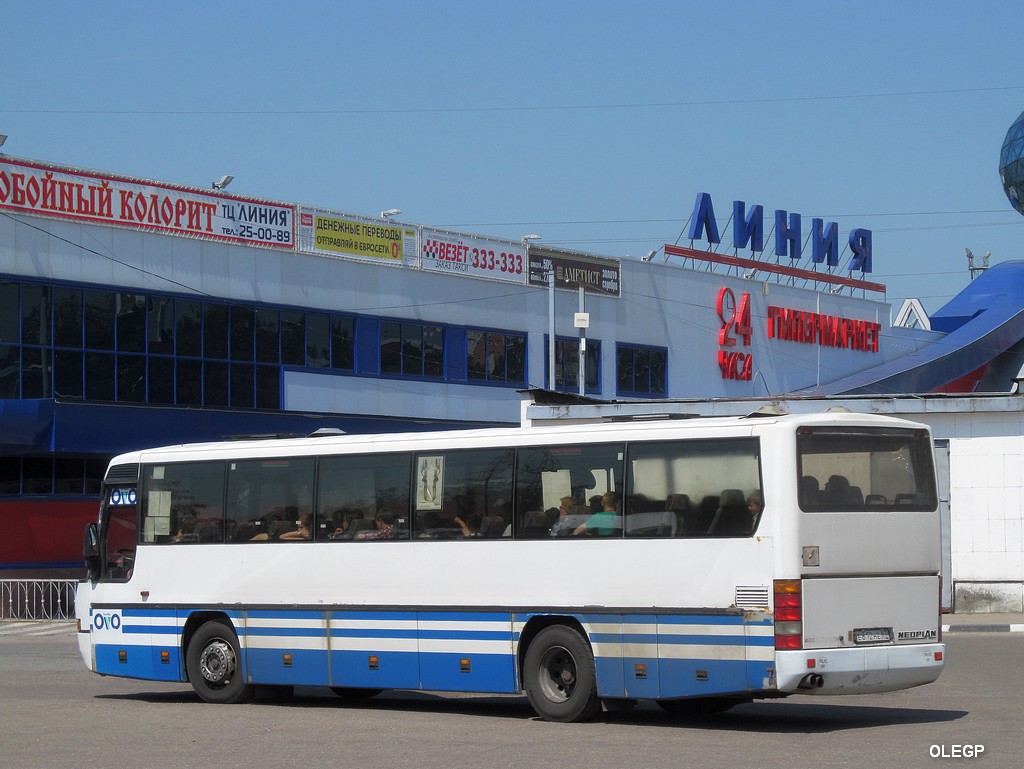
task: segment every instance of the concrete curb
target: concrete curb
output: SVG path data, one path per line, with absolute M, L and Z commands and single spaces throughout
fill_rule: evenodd
M 957 624 L 943 625 L 942 630 L 943 634 L 950 633 L 980 633 L 1003 632 L 1024 632 L 1024 624 L 1010 623 L 1005 624 Z

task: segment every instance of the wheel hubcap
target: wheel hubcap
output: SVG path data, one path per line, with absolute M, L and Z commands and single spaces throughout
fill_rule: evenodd
M 541 661 L 542 674 L 540 678 L 540 687 L 544 695 L 553 702 L 564 702 L 571 697 L 575 688 L 577 679 L 577 671 L 575 661 L 571 654 L 565 649 L 560 647 L 555 647 L 547 651 Z
M 200 671 L 204 679 L 212 685 L 222 685 L 231 680 L 236 668 L 236 659 L 232 647 L 224 641 L 216 640 L 208 644 L 204 649 L 200 659 Z

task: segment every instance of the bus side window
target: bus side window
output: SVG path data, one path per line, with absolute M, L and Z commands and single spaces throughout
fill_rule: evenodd
M 753 438 L 681 440 L 631 444 L 627 467 L 626 537 L 666 537 L 749 536 L 760 517 L 751 513 L 744 490 L 761 489 L 759 442 Z
M 223 542 L 224 517 L 223 486 L 224 462 L 220 461 L 173 463 L 149 466 L 144 469 L 143 486 L 143 542 L 177 544 L 195 542 Z
M 409 539 L 409 524 L 412 492 L 411 477 L 412 453 L 392 453 L 321 457 L 319 464 L 318 497 L 316 503 L 318 526 L 317 538 L 333 541 L 355 541 L 360 532 L 368 532 L 377 528 L 376 516 L 384 510 L 393 516 L 392 528 L 388 536 L 379 539 L 400 540 Z
M 416 456 L 416 476 L 415 511 L 413 537 L 418 539 L 437 540 L 464 539 L 491 539 L 504 537 L 510 521 L 515 450 L 498 448 L 423 453 Z
M 602 511 L 601 497 L 607 492 L 612 492 L 618 501 L 616 512 L 608 525 L 597 527 L 603 537 L 622 537 L 621 497 L 623 489 L 623 466 L 625 458 L 625 446 L 617 444 L 577 444 L 522 448 L 518 450 L 515 479 L 516 503 L 513 534 L 516 538 L 569 537 L 596 514 Z M 543 533 L 546 524 L 548 533 Z

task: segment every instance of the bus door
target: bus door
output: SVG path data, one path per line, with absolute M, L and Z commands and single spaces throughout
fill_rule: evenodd
M 137 540 L 137 527 L 136 506 L 138 490 L 136 483 L 116 483 L 105 486 L 101 525 L 103 565 L 100 579 L 117 580 L 126 580 L 130 578 L 133 569 Z
M 890 644 L 933 643 L 937 641 L 939 617 L 940 526 L 932 444 L 927 429 L 818 426 L 797 429 L 798 498 L 798 539 L 802 597 L 803 649 Z

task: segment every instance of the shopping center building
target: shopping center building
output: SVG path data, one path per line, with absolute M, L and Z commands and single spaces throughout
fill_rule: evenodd
M 990 269 L 930 319 L 917 304 L 893 316 L 882 285 L 872 281 L 871 232 L 813 219 L 809 228 L 798 213 L 731 200 L 726 206 L 698 193 L 684 245 L 665 245 L 642 259 L 617 258 L 550 247 L 531 234 L 514 241 L 396 220 L 395 214 L 368 216 L 0 155 L 0 516 L 7 534 L 0 544 L 0 570 L 77 569 L 83 523 L 95 516 L 99 480 L 110 456 L 138 447 L 258 434 L 307 434 L 324 426 L 357 433 L 519 423 L 525 393 L 542 392 L 549 419 L 588 403 L 601 408 L 669 412 L 675 403 L 765 402 L 791 396 L 821 405 L 843 395 L 865 405 L 910 393 L 972 412 L 973 393 L 996 392 L 1013 405 L 1024 355 L 1024 264 L 1010 262 Z M 1003 510 L 1004 581 L 1024 584 L 1021 544 L 1020 418 L 1014 416 L 1016 507 Z M 953 494 L 953 537 L 959 519 Z M 966 436 L 937 434 L 952 443 Z

